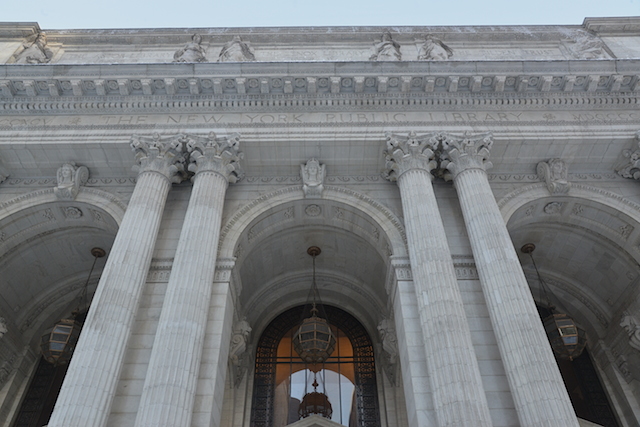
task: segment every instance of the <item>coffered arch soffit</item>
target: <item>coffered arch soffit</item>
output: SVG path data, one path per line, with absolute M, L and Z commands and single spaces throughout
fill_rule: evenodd
M 582 321 L 601 337 L 611 325 L 617 324 L 621 312 L 636 295 L 636 289 L 640 279 L 640 221 L 636 204 L 615 194 L 600 189 L 574 184 L 568 195 L 550 195 L 543 184 L 535 184 L 519 190 L 504 198 L 500 203 L 511 236 L 535 298 L 542 299 L 540 286 L 529 256 L 520 252 L 521 245 L 531 242 L 536 245 L 534 256 L 540 272 L 556 304 Z M 520 193 L 518 198 L 511 198 L 514 193 Z
M 94 259 L 90 252 L 92 247 L 100 247 L 109 252 L 124 213 L 124 204 L 114 202 L 115 196 L 101 190 L 82 189 L 75 200 L 58 200 L 51 189 L 42 190 L 19 196 L 0 204 L 0 309 L 14 331 L 18 331 L 24 342 L 29 342 L 33 336 L 38 334 L 48 320 L 69 314 L 78 302 L 76 298 L 85 282 Z M 89 283 L 89 294 L 93 293 L 105 260 L 99 260 Z
M 224 228 L 220 254 L 227 254 L 233 249 L 232 255 L 237 257 L 236 267 L 242 288 L 240 298 L 242 310 L 259 322 L 263 319 L 262 313 L 276 313 L 307 301 L 311 282 L 312 261 L 306 251 L 309 246 L 316 245 L 321 247 L 322 253 L 317 259 L 317 282 L 323 302 L 338 306 L 350 312 L 375 330 L 379 315 L 384 313 L 387 297 L 384 287 L 390 255 L 398 252 L 406 256 L 404 232 L 398 218 L 383 206 L 363 195 L 341 188 L 326 187 L 322 199 L 305 199 L 300 187 L 292 187 L 261 197 L 264 201 L 231 219 Z

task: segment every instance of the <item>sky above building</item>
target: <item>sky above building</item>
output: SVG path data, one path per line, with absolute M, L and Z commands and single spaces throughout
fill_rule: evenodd
M 42 29 L 146 28 L 182 28 L 280 26 L 386 26 L 417 25 L 424 26 L 501 25 L 528 25 L 561 24 L 580 25 L 585 17 L 640 16 L 640 0 L 539 0 L 531 2 L 522 2 L 511 0 L 460 0 L 440 1 L 418 0 L 326 0 L 318 2 L 289 0 L 247 0 L 239 1 L 189 0 L 185 1 L 165 0 L 146 1 L 138 0 L 110 0 L 106 1 L 84 0 L 32 0 L 28 2 L 5 0 L 0 13 L 0 21 L 19 22 L 38 22 Z

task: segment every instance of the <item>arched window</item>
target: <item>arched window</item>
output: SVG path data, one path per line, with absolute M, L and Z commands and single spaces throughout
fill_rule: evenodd
M 328 397 L 332 409 L 331 420 L 348 427 L 380 427 L 375 367 L 372 342 L 362 325 L 349 314 L 335 307 L 324 306 L 324 310 L 337 340 L 334 352 L 322 365 L 313 367 L 306 365 L 293 349 L 292 339 L 303 316 L 304 307 L 297 307 L 284 312 L 271 322 L 262 335 L 259 341 L 256 357 L 251 423 L 251 427 L 281 427 L 300 420 L 300 404 L 306 394 L 314 392 L 314 389 Z

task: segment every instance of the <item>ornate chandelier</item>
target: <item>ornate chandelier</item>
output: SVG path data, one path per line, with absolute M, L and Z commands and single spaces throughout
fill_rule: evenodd
M 586 334 L 584 330 L 578 327 L 574 320 L 569 315 L 562 313 L 554 313 L 555 309 L 548 296 L 545 283 L 541 277 L 532 254 L 536 246 L 532 243 L 527 243 L 520 250 L 529 255 L 536 271 L 541 288 L 547 302 L 547 306 L 551 314 L 543 320 L 544 327 L 550 343 L 553 350 L 559 358 L 571 361 L 582 353 L 586 345 Z
M 303 320 L 300 326 L 294 336 L 293 341 L 294 348 L 303 361 L 308 364 L 313 365 L 321 364 L 331 355 L 335 348 L 336 340 L 334 335 L 326 319 L 318 316 L 319 311 L 316 306 L 316 294 L 318 294 L 315 278 L 315 257 L 321 253 L 320 247 L 312 246 L 306 252 L 313 257 L 313 276 L 311 293 L 313 294 L 311 316 Z
M 316 305 L 316 296 L 319 297 L 315 279 L 315 259 L 321 252 L 320 248 L 313 246 L 307 249 L 307 253 L 313 258 L 312 295 L 312 303 L 311 316 L 302 320 L 301 324 L 293 337 L 293 347 L 300 357 L 314 374 L 313 391 L 305 394 L 299 406 L 298 413 L 300 418 L 305 418 L 312 414 L 317 414 L 330 419 L 332 415 L 332 407 L 326 394 L 317 391 L 318 384 L 317 375 L 321 368 L 321 364 L 327 360 L 335 349 L 336 339 L 326 319 L 318 316 L 319 311 Z
M 59 320 L 54 326 L 46 331 L 41 338 L 41 351 L 43 356 L 46 361 L 56 366 L 63 365 L 69 362 L 75 348 L 82 327 L 81 323 L 76 320 L 80 309 L 80 305 L 86 297 L 87 286 L 96 263 L 97 259 L 105 256 L 106 252 L 100 248 L 92 248 L 91 253 L 94 257 L 94 261 L 84 286 L 79 296 L 78 306 L 72 313 L 72 317 Z

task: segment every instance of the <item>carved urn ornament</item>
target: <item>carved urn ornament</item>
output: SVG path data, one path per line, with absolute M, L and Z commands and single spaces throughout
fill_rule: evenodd
M 531 258 L 533 264 L 542 290 L 547 301 L 547 306 L 551 314 L 543 320 L 544 328 L 552 348 L 556 355 L 562 359 L 571 361 L 581 355 L 586 345 L 586 334 L 584 330 L 578 327 L 575 321 L 569 315 L 562 313 L 554 313 L 555 308 L 550 301 L 546 289 L 545 283 L 542 279 L 532 255 L 536 245 L 527 242 L 521 249 L 522 252 L 528 254 Z
M 78 306 L 72 313 L 71 318 L 64 318 L 60 320 L 51 328 L 45 332 L 41 338 L 41 351 L 43 356 L 46 361 L 56 366 L 67 364 L 71 358 L 80 334 L 82 324 L 77 320 L 83 301 L 86 305 L 86 296 L 87 288 L 90 278 L 95 266 L 97 259 L 105 256 L 106 252 L 100 248 L 93 248 L 90 253 L 94 256 L 94 260 L 85 284 L 78 298 Z
M 313 269 L 311 295 L 312 306 L 310 317 L 303 319 L 293 338 L 293 347 L 310 371 L 314 372 L 313 391 L 305 394 L 299 406 L 298 414 L 301 418 L 305 418 L 312 414 L 318 414 L 326 418 L 331 418 L 332 410 L 329 400 L 325 393 L 318 392 L 317 373 L 322 369 L 321 365 L 330 357 L 336 347 L 336 337 L 326 319 L 318 316 L 319 312 L 316 301 L 319 296 L 315 279 L 315 259 L 321 252 L 320 247 L 312 246 L 306 251 L 313 258 Z

